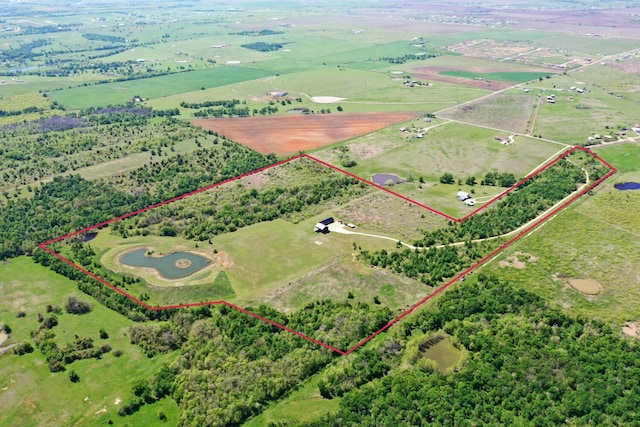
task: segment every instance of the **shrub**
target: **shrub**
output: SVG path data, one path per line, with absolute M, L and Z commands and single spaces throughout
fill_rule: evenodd
M 87 313 L 91 311 L 91 305 L 84 301 L 79 300 L 76 296 L 70 296 L 67 301 L 65 308 L 68 313 L 73 314 L 83 314 Z

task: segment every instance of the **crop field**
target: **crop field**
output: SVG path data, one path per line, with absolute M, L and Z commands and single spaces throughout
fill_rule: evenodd
M 413 118 L 415 114 L 407 113 L 337 113 L 333 114 L 295 114 L 273 118 L 265 117 L 218 119 L 203 119 L 193 120 L 194 124 L 215 132 L 265 154 L 273 153 L 279 156 L 290 156 L 299 152 L 311 150 L 375 131 L 406 120 Z
M 250 79 L 265 77 L 271 73 L 255 68 L 229 66 L 231 67 L 213 68 L 178 74 L 124 82 L 115 82 L 68 89 L 52 92 L 51 96 L 62 105 L 69 109 L 80 109 L 126 103 L 132 100 L 136 95 L 145 99 L 156 98 L 218 85 L 225 85 Z

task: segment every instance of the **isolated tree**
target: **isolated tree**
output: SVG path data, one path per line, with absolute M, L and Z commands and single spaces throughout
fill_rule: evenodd
M 69 378 L 71 382 L 76 383 L 80 381 L 80 378 L 78 374 L 73 370 L 72 370 L 70 371 L 69 372 Z
M 473 176 L 466 178 L 466 184 L 472 186 L 474 186 L 476 183 L 476 178 Z
M 448 173 L 444 173 L 440 178 L 440 183 L 445 184 L 454 184 L 455 180 L 454 176 L 450 173 L 446 172 Z

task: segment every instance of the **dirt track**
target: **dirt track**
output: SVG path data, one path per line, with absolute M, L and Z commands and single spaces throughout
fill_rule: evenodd
M 198 119 L 191 122 L 208 130 L 212 130 L 232 140 L 266 154 L 273 153 L 280 156 L 290 155 L 328 145 L 386 127 L 392 124 L 410 120 L 416 117 L 416 113 L 398 112 L 389 113 L 342 113 L 320 114 L 291 114 L 282 116 L 210 119 Z

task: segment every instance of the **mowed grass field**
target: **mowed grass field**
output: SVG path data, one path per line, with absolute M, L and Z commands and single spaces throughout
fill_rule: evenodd
M 636 214 L 640 208 L 640 191 L 620 191 L 613 188 L 614 183 L 629 181 L 640 182 L 640 164 L 631 160 L 640 158 L 640 148 L 636 143 L 597 148 L 596 153 L 619 168 L 619 172 L 599 187 L 590 195 L 585 196 L 530 235 L 513 245 L 486 267 L 504 278 L 542 295 L 570 312 L 599 319 L 619 325 L 640 319 L 640 277 L 637 272 L 640 261 L 640 217 Z M 553 279 L 557 273 L 572 278 L 596 280 L 604 289 L 599 295 L 590 296 L 579 293 L 563 281 Z M 517 251 L 533 255 L 538 261 L 526 263 L 525 269 L 499 266 L 498 261 L 513 255 Z
M 379 132 L 355 139 L 340 145 L 320 150 L 313 154 L 324 160 L 339 165 L 341 153 L 345 151 L 358 163 L 348 171 L 369 180 L 377 173 L 394 174 L 410 182 L 395 185 L 390 189 L 454 217 L 462 216 L 474 209 L 461 204 L 455 197 L 459 189 L 470 193 L 473 188 L 479 201 L 487 201 L 505 189 L 498 187 L 480 187 L 480 183 L 487 172 L 513 173 L 518 180 L 553 158 L 563 150 L 564 146 L 528 137 L 516 136 L 513 145 L 503 145 L 494 138 L 498 136 L 509 137 L 504 132 L 453 122 L 426 123 L 419 120 L 391 127 Z M 441 184 L 438 179 L 445 173 L 451 173 L 455 179 L 454 185 Z M 411 130 L 410 135 L 399 130 L 403 128 L 424 130 L 424 138 L 416 138 L 417 130 Z M 473 176 L 478 184 L 473 187 L 466 184 L 466 179 Z
M 75 340 L 75 335 L 92 338 L 97 347 L 107 342 L 113 349 L 101 358 L 77 361 L 66 368 L 77 372 L 80 378 L 79 383 L 71 383 L 67 372 L 51 373 L 43 355 L 37 349 L 32 353 L 21 356 L 14 355 L 11 350 L 0 358 L 0 403 L 3 426 L 56 426 L 65 425 L 92 426 L 105 424 L 110 418 L 115 426 L 134 425 L 152 425 L 158 421 L 157 412 L 161 408 L 167 415 L 169 424 L 176 424 L 179 414 L 176 402 L 165 399 L 126 419 L 117 416 L 118 400 L 123 402 L 132 398 L 131 387 L 135 379 L 148 378 L 163 364 L 174 360 L 176 353 L 169 354 L 149 359 L 136 347 L 129 343 L 128 329 L 134 322 L 106 308 L 90 297 L 78 291 L 75 283 L 35 263 L 28 257 L 18 257 L 0 265 L 0 323 L 10 324 L 12 331 L 10 338 L 4 345 L 26 341 L 32 342 L 30 332 L 38 329 L 37 313 L 47 316 L 45 307 L 49 304 L 63 308 L 62 312 L 57 315 L 59 323 L 54 329 L 57 345 L 62 346 Z M 64 305 L 68 297 L 73 295 L 90 303 L 93 308 L 90 313 L 83 315 L 74 315 L 64 312 Z M 108 334 L 108 339 L 100 339 L 99 332 L 103 327 Z M 122 355 L 116 358 L 113 353 L 116 349 L 122 351 Z M 25 317 L 16 317 L 19 311 L 25 312 Z

